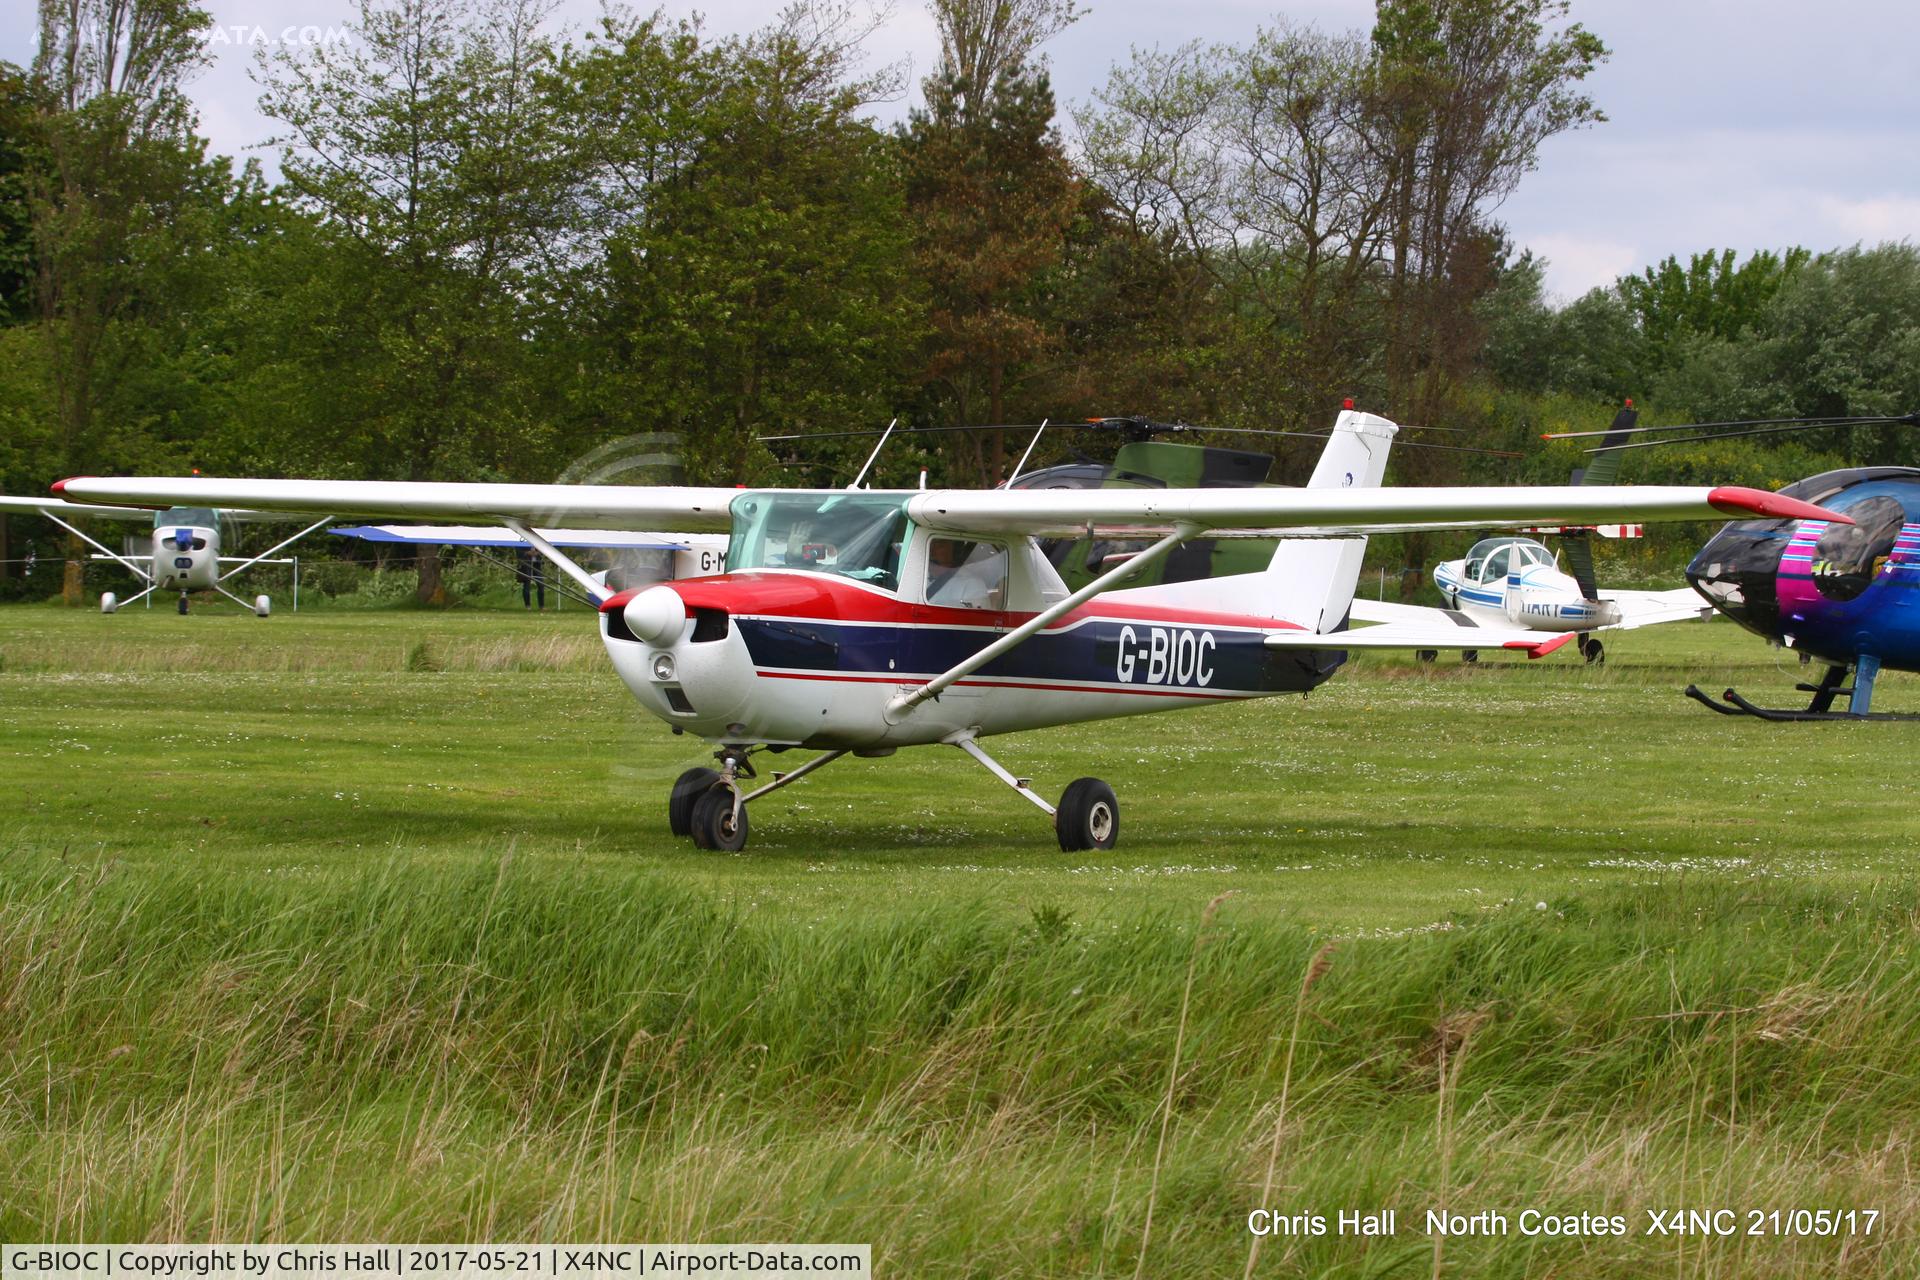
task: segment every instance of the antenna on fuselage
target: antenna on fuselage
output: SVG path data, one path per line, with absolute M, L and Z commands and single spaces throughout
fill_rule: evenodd
M 855 479 L 846 487 L 851 490 L 860 488 L 862 480 L 866 477 L 898 422 L 897 415 L 889 424 Z

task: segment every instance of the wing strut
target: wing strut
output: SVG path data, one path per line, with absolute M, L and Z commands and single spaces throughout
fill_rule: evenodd
M 597 581 L 573 560 L 536 531 L 515 518 L 504 517 L 501 522 L 583 588 L 596 606 L 607 598 L 609 589 Z
M 128 558 L 112 550 L 45 508 L 41 508 L 39 512 L 47 518 L 114 560 L 146 582 L 157 585 L 157 579 L 154 573 L 139 568 Z
M 271 556 L 276 552 L 300 540 L 331 522 L 333 516 L 327 516 L 267 550 L 245 561 L 224 573 L 217 579 L 216 584 L 223 582 Z
M 887 709 L 890 715 L 901 715 L 923 702 L 938 695 L 955 682 L 1008 652 L 1090 599 L 1106 590 L 1137 569 L 1147 567 L 1162 559 L 1180 544 L 1204 531 L 1205 525 L 1180 521 L 1172 532 L 986 646 L 957 665 L 920 686 L 891 700 Z

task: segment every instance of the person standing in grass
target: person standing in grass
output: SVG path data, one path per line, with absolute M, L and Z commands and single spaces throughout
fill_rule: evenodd
M 539 609 L 545 611 L 545 588 L 544 571 L 540 556 L 532 548 L 528 547 L 519 551 L 517 571 L 522 587 L 523 607 L 532 608 L 535 595 L 537 591 Z

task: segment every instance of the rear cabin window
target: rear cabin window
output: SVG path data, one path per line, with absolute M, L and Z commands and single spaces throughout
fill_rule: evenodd
M 1008 554 L 1005 547 L 994 543 L 935 537 L 928 540 L 926 576 L 926 603 L 937 606 L 998 611 L 1005 608 L 1008 574 Z

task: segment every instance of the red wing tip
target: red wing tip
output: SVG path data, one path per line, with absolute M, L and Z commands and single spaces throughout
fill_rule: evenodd
M 1783 494 L 1739 486 L 1722 486 L 1712 490 L 1708 497 L 1709 504 L 1723 513 L 1733 515 L 1805 520 L 1814 519 L 1843 524 L 1855 523 L 1850 517 Z
M 1510 649 L 1517 649 L 1525 651 L 1530 661 L 1549 655 L 1574 638 L 1576 633 L 1566 632 L 1540 642 L 1516 641 L 1507 642 L 1503 647 Z
M 93 477 L 85 476 L 73 476 L 54 482 L 51 486 L 51 491 L 54 495 L 64 497 L 67 485 L 76 480 L 83 480 Z

